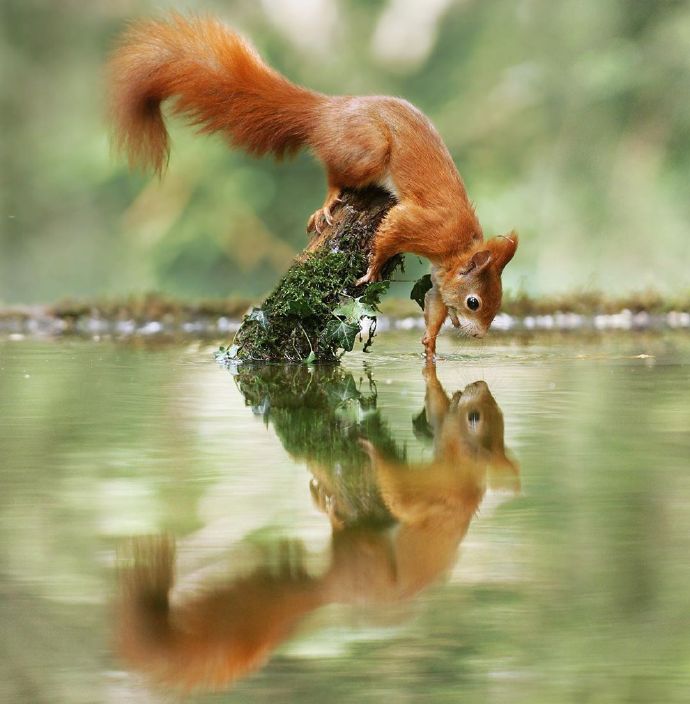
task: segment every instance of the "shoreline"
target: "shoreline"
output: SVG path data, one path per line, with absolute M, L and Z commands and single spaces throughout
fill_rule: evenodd
M 45 306 L 20 306 L 0 308 L 0 339 L 74 337 L 91 338 L 176 337 L 228 338 L 238 330 L 244 314 L 251 310 L 252 303 L 244 298 L 189 303 L 156 296 L 147 296 L 142 298 L 116 301 L 85 303 L 66 302 Z M 690 302 L 667 300 L 652 294 L 616 299 L 591 295 L 536 299 L 524 296 L 506 299 L 503 311 L 494 320 L 491 330 L 497 333 L 527 333 L 544 331 L 565 332 L 579 332 L 690 330 Z M 390 299 L 381 306 L 382 310 L 377 319 L 377 329 L 381 332 L 392 330 L 424 330 L 423 312 L 412 302 L 401 299 Z

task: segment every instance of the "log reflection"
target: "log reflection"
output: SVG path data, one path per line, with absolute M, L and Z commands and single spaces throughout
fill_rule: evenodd
M 296 540 L 275 543 L 271 555 L 251 573 L 191 594 L 175 594 L 175 542 L 168 537 L 133 540 L 129 563 L 121 572 L 117 627 L 119 651 L 132 667 L 183 689 L 224 687 L 262 666 L 279 644 L 286 640 L 306 615 L 328 604 L 389 604 L 406 602 L 444 577 L 454 564 L 461 543 L 488 487 L 515 492 L 519 489 L 519 467 L 505 454 L 503 416 L 487 385 L 479 380 L 448 396 L 431 365 L 425 369 L 425 410 L 414 420 L 416 432 L 433 442 L 433 457 L 427 462 L 409 463 L 377 406 L 377 388 L 371 376 L 357 380 L 337 366 L 314 371 L 276 366 L 242 370 L 237 382 L 248 404 L 270 424 L 293 459 L 305 462 L 311 474 L 310 489 L 316 505 L 330 521 L 332 532 L 329 566 L 319 575 L 310 575 L 304 566 L 305 546 Z

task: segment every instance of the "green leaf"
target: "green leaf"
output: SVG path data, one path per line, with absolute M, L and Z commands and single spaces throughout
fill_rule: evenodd
M 431 289 L 433 285 L 429 274 L 426 274 L 419 279 L 414 285 L 410 294 L 410 299 L 416 301 L 420 307 L 424 310 L 424 301 L 426 293 Z
M 247 317 L 247 320 L 256 321 L 265 329 L 268 327 L 268 321 L 266 316 L 263 310 L 259 308 L 253 308 L 251 312 Z
M 387 292 L 390 286 L 390 280 L 386 280 L 384 281 L 374 282 L 369 284 L 360 298 L 365 303 L 372 306 L 376 306 L 379 303 L 381 296 Z
M 338 346 L 346 351 L 352 351 L 356 337 L 360 330 L 359 325 L 352 324 L 345 320 L 336 319 L 329 322 L 326 327 L 326 337 Z
M 352 400 L 358 400 L 361 396 L 354 379 L 350 374 L 342 381 L 338 383 L 334 383 L 326 389 L 327 394 L 331 402 L 335 405 L 340 405 Z
M 362 317 L 375 317 L 377 312 L 374 307 L 362 301 L 362 297 L 348 299 L 343 303 L 333 310 L 334 315 L 345 318 L 345 320 L 351 324 L 357 324 Z
M 305 360 L 304 359 L 304 364 L 307 365 L 311 365 L 315 363 L 317 358 L 316 359 L 316 355 L 313 350 L 312 350 Z
M 222 346 L 214 353 L 214 359 L 219 363 L 224 365 L 237 360 L 237 354 L 239 350 L 239 345 L 233 345 L 228 347 Z

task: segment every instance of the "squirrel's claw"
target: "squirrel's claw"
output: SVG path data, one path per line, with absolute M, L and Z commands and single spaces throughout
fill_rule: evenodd
M 380 278 L 380 273 L 374 269 L 370 266 L 364 276 L 363 276 L 356 280 L 355 286 L 361 286 L 370 283 L 378 281 Z
M 307 226 L 307 232 L 315 232 L 319 235 L 321 234 L 324 228 L 324 222 L 331 227 L 333 223 L 333 219 L 329 209 L 323 208 L 314 212 L 309 219 Z
M 330 208 L 329 206 L 325 206 L 322 210 L 321 215 L 323 220 L 325 220 L 329 227 L 333 225 L 333 219 Z
M 317 209 L 310 217 L 308 221 L 306 229 L 307 233 L 310 233 L 315 231 L 318 232 L 316 221 L 317 221 L 317 215 L 321 212 Z
M 307 232 L 315 232 L 320 235 L 326 225 L 332 227 L 334 222 L 331 207 L 337 203 L 341 203 L 342 199 L 338 197 L 332 199 L 321 208 L 314 212 L 309 219 L 307 226 Z

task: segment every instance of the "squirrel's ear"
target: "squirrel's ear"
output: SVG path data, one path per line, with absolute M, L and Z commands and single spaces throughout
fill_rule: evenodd
M 479 273 L 487 267 L 491 261 L 492 255 L 490 251 L 486 250 L 482 250 L 474 254 L 468 263 L 459 273 L 463 275 L 470 273 L 477 274 Z
M 517 233 L 513 231 L 509 235 L 493 237 L 487 244 L 492 253 L 496 268 L 500 274 L 513 257 L 516 251 L 518 244 L 518 237 Z
M 504 454 L 500 456 L 493 458 L 488 468 L 487 477 L 487 483 L 489 488 L 494 491 L 506 491 L 515 494 L 519 494 L 521 489 L 520 473 L 520 469 L 519 465 Z

